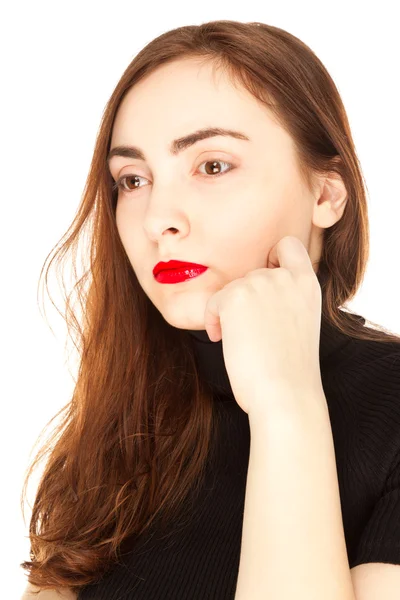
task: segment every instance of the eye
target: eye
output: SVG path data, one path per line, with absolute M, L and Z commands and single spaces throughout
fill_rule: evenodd
M 222 175 L 231 170 L 235 168 L 235 166 L 231 163 L 227 162 L 217 159 L 213 159 L 211 160 L 205 161 L 198 166 L 200 166 L 210 164 L 212 165 L 211 170 L 215 177 L 216 176 Z M 221 173 L 220 172 L 216 173 L 215 172 L 215 165 L 219 163 L 227 165 L 230 167 L 225 172 Z
M 207 166 L 206 171 L 211 171 L 211 175 L 208 173 L 202 177 L 215 178 L 221 176 L 237 167 L 231 163 L 217 159 L 212 159 L 203 162 L 198 166 L 207 165 L 211 165 L 211 168 Z M 127 174 L 122 176 L 113 184 L 112 189 L 114 191 L 118 189 L 125 193 L 129 194 L 134 192 L 142 187 L 142 186 L 136 184 L 135 180 L 147 179 L 135 174 Z M 222 172 L 216 172 L 217 167 L 215 165 L 220 164 L 228 165 L 228 169 Z M 129 185 L 133 185 L 133 188 L 130 188 Z
M 132 189 L 126 189 L 124 182 L 133 180 L 138 179 L 144 179 L 146 178 L 133 174 L 129 174 L 122 176 L 113 184 L 112 189 L 114 191 L 117 189 L 121 190 L 124 193 L 131 193 L 137 189 L 139 188 L 134 183 L 134 188 Z

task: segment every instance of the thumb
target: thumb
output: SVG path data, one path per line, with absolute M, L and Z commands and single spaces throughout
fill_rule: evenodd
M 277 268 L 281 267 L 280 266 L 277 248 L 281 240 L 279 240 L 270 250 L 267 257 L 267 268 L 271 268 L 272 269 Z

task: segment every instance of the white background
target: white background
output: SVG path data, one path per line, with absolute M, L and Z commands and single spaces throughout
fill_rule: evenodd
M 1 103 L 1 193 L 2 337 L 1 418 L 2 504 L 2 598 L 19 598 L 27 582 L 19 563 L 29 558 L 28 527 L 31 509 L 27 506 L 25 525 L 19 508 L 24 472 L 33 455 L 35 442 L 44 425 L 69 401 L 73 388 L 74 363 L 68 359 L 72 346 L 65 348 L 66 332 L 64 322 L 45 296 L 46 316 L 41 313 L 43 295 L 37 296 L 38 280 L 43 261 L 70 224 L 80 202 L 103 109 L 125 68 L 142 47 L 166 30 L 216 19 L 260 21 L 286 29 L 309 45 L 326 66 L 342 96 L 369 191 L 369 210 L 371 234 L 371 254 L 364 285 L 350 307 L 367 318 L 400 333 L 400 296 L 399 275 L 400 241 L 399 144 L 400 130 L 399 105 L 399 44 L 397 2 L 286 2 L 211 2 L 169 3 L 142 2 L 12 2 L 0 9 L 2 82 Z M 64 310 L 56 281 L 49 280 L 50 290 L 59 309 Z M 38 470 L 27 492 L 32 507 Z

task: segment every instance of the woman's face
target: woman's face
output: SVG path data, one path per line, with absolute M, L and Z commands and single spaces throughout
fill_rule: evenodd
M 121 240 L 139 282 L 148 297 L 169 324 L 180 329 L 204 330 L 204 313 L 208 298 L 227 284 L 253 270 L 265 267 L 270 249 L 285 235 L 296 235 L 307 249 L 316 273 L 321 250 L 323 228 L 328 227 L 339 219 L 329 202 L 321 203 L 321 188 L 312 195 L 301 180 L 292 139 L 274 120 L 271 112 L 244 89 L 235 87 L 221 71 L 217 82 L 210 65 L 186 59 L 163 66 L 130 89 L 119 107 L 113 129 L 110 148 L 133 145 L 141 149 L 144 159 L 114 156 L 108 162 L 113 179 L 129 175 L 119 190 L 116 211 L 116 223 Z M 160 261 L 168 262 L 173 259 L 206 265 L 209 269 L 199 276 L 180 283 L 158 283 L 153 275 L 153 267 Z M 204 139 L 170 154 L 171 141 L 207 127 L 223 128 L 240 132 L 249 139 L 241 139 L 220 135 Z

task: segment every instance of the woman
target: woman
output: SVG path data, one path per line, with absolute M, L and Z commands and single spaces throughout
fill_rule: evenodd
M 83 200 L 59 256 L 75 248 L 86 227 L 90 226 L 91 250 L 85 277 L 75 282 L 84 317 L 79 333 L 82 350 L 79 377 L 37 492 L 30 525 L 31 559 L 20 566 L 29 570 L 29 583 L 41 590 L 61 589 L 80 598 L 219 598 L 294 597 L 336 597 L 339 584 L 344 598 L 364 599 L 367 574 L 370 586 L 400 586 L 400 506 L 393 488 L 400 472 L 400 408 L 398 404 L 400 337 L 381 328 L 366 328 L 364 318 L 341 309 L 355 296 L 367 267 L 369 238 L 366 193 L 346 114 L 335 84 L 315 54 L 295 36 L 267 24 L 218 21 L 168 31 L 149 43 L 127 67 L 108 103 L 101 124 Z M 190 263 L 179 270 L 173 259 Z M 88 276 L 92 279 L 86 294 L 83 287 Z

